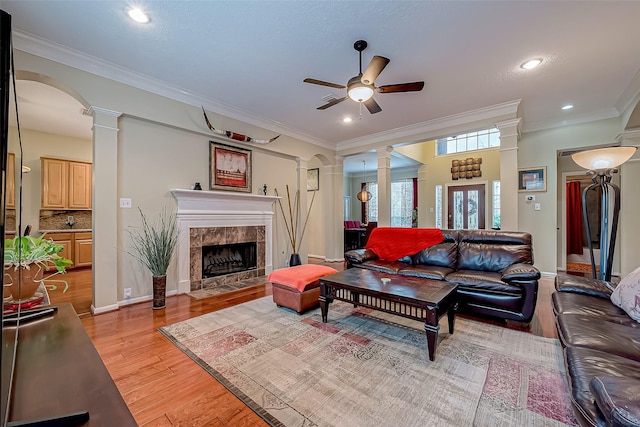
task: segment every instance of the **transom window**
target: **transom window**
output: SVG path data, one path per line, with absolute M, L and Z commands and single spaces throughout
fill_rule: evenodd
M 466 152 L 496 147 L 500 147 L 500 131 L 496 128 L 491 128 L 448 137 L 446 138 L 441 138 L 436 141 L 436 155 L 442 155 Z

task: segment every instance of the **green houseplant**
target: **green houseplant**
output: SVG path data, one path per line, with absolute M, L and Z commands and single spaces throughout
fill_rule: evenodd
M 63 246 L 55 243 L 52 239 L 47 239 L 44 234 L 38 237 L 26 236 L 18 236 L 12 239 L 5 239 L 4 260 L 4 275 L 11 279 L 3 291 L 3 297 L 7 291 L 15 301 L 25 301 L 33 297 L 40 284 L 58 274 L 66 272 L 66 268 L 74 262 L 58 254 L 63 250 Z M 55 271 L 44 278 L 44 272 L 55 267 Z M 68 285 L 65 281 L 65 292 Z
M 153 309 L 160 309 L 165 307 L 166 287 L 166 273 L 176 248 L 178 239 L 176 214 L 163 209 L 156 223 L 150 223 L 139 207 L 142 223 L 142 228 L 132 228 L 127 230 L 131 238 L 132 248 L 128 253 L 149 269 L 153 276 Z

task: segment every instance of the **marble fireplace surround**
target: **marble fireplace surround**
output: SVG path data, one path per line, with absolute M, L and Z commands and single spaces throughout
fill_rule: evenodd
M 191 257 L 196 251 L 200 257 L 201 248 L 196 246 L 210 240 L 221 240 L 223 234 L 233 239 L 245 239 L 256 233 L 256 241 L 261 242 L 263 229 L 264 235 L 263 243 L 259 245 L 258 254 L 261 250 L 260 246 L 264 245 L 264 267 L 260 264 L 258 268 L 263 274 L 268 275 L 273 269 L 273 204 L 278 197 L 235 192 L 215 191 L 206 191 L 175 189 L 170 191 L 178 203 L 177 218 L 179 237 L 177 252 L 178 270 L 178 293 L 187 293 L 194 289 L 200 289 L 203 284 L 192 283 L 191 276 L 192 264 Z M 205 231 L 203 229 L 221 229 Z M 235 228 L 239 230 L 231 231 Z

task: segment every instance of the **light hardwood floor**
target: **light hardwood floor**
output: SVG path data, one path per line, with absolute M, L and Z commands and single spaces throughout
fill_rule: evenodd
M 201 300 L 195 300 L 184 294 L 168 298 L 166 309 L 152 310 L 150 301 L 121 308 L 117 311 L 95 316 L 81 316 L 82 322 L 137 422 L 142 426 L 265 426 L 266 423 L 157 331 L 157 328 L 272 294 L 269 283 Z M 553 291 L 553 279 L 544 278 L 540 283 L 536 313 L 532 322 L 527 326 L 515 322 L 501 325 L 548 337 L 556 337 L 554 318 L 551 306 L 551 295 Z M 66 278 L 72 283 L 76 274 L 82 276 L 82 272 L 72 272 Z M 342 270 L 342 263 L 327 263 L 335 268 Z

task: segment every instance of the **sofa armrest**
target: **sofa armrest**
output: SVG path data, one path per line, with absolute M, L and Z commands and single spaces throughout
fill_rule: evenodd
M 355 264 L 361 264 L 367 261 L 372 260 L 379 259 L 375 252 L 367 249 L 354 249 L 356 250 L 351 250 L 345 253 L 345 258 L 347 262 L 347 268 L 349 268 Z
M 515 280 L 522 280 L 526 281 L 533 280 L 538 280 L 541 276 L 540 272 L 537 268 L 530 264 L 517 263 L 509 266 L 502 272 L 501 280 L 505 282 L 509 282 Z
M 631 378 L 607 376 L 595 377 L 590 381 L 589 386 L 591 392 L 595 399 L 597 405 L 607 421 L 607 426 L 636 427 L 640 426 L 640 402 L 637 397 L 640 396 L 640 381 Z
M 564 292 L 569 292 L 589 295 L 605 299 L 610 299 L 610 296 L 615 288 L 613 285 L 608 282 L 588 277 L 576 276 L 564 273 L 560 273 L 556 276 L 555 283 L 555 287 L 557 291 Z

